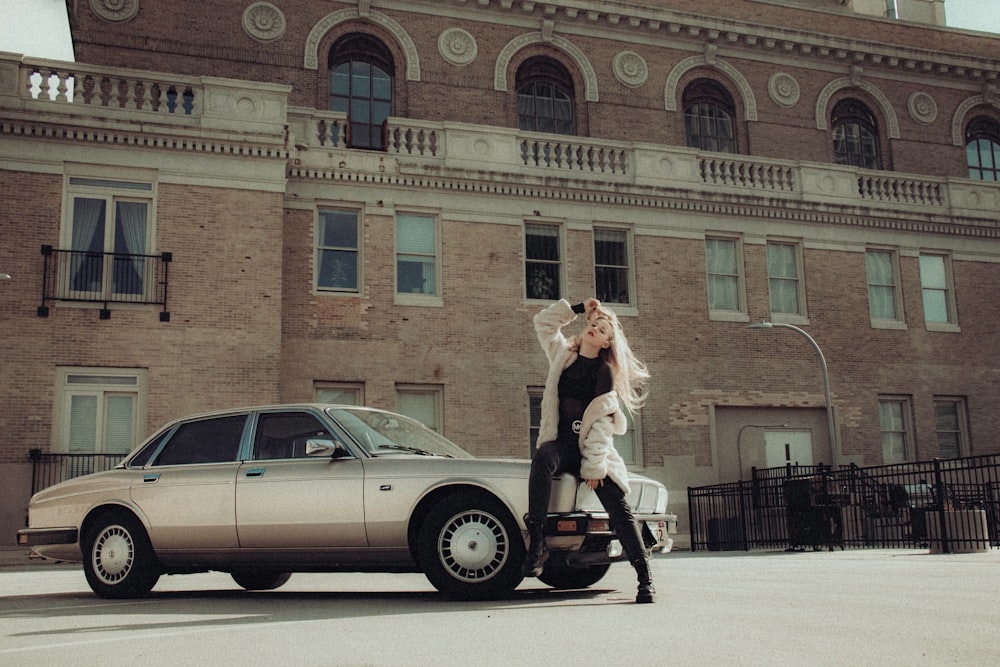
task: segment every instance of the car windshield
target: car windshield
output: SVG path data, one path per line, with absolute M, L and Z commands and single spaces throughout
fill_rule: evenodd
M 407 454 L 456 458 L 472 458 L 469 454 L 445 438 L 416 420 L 397 414 L 368 409 L 339 407 L 327 409 L 327 413 L 335 420 L 370 454 L 374 456 L 403 453 Z

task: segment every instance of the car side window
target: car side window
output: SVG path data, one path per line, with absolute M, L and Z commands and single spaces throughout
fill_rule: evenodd
M 254 444 L 254 460 L 269 459 L 306 458 L 305 446 L 308 439 L 321 439 L 332 440 L 339 443 L 340 439 L 333 435 L 313 414 L 305 412 L 286 412 L 282 413 L 264 413 L 259 416 Z
M 229 416 L 195 421 L 183 424 L 179 427 L 156 458 L 154 466 L 224 462 L 237 461 L 246 419 L 246 415 Z

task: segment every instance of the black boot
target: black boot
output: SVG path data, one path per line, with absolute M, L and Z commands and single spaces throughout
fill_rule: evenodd
M 632 563 L 637 573 L 638 587 L 635 603 L 653 603 L 655 600 L 655 588 L 653 587 L 648 558 L 644 557 Z
M 544 563 L 548 557 L 544 533 L 545 521 L 537 521 L 526 517 L 525 520 L 530 542 L 522 567 L 522 574 L 526 577 L 537 577 L 542 573 Z

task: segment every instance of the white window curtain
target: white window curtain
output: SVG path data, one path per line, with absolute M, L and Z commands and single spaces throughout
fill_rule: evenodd
M 800 312 L 798 290 L 798 272 L 795 246 L 787 244 L 768 244 L 767 249 L 770 299 L 772 311 L 778 313 L 798 314 Z
M 892 256 L 890 252 L 871 251 L 866 254 L 866 267 L 869 291 L 870 318 L 875 319 L 896 319 L 895 284 Z
M 104 236 L 105 200 L 76 197 L 73 203 L 73 223 L 71 233 L 71 248 L 74 252 L 71 256 L 69 273 L 67 277 L 71 282 L 71 289 L 78 291 L 100 291 L 103 278 L 103 256 L 87 256 L 87 252 L 103 253 Z
M 947 279 L 944 257 L 933 255 L 921 255 L 919 261 L 925 321 L 930 322 L 950 322 L 950 316 L 948 304 Z
M 114 292 L 121 294 L 144 294 L 146 258 L 139 255 L 146 255 L 147 208 L 145 203 L 135 202 L 116 202 L 116 232 L 114 253 L 132 256 L 127 258 L 115 258 L 114 283 Z
M 738 286 L 738 272 L 736 246 L 736 242 L 732 240 L 720 239 L 706 239 L 706 250 L 708 278 L 709 308 L 713 310 L 728 310 L 735 311 L 740 310 Z

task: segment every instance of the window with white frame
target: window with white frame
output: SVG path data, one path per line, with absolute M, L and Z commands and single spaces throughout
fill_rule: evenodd
M 768 241 L 767 246 L 767 260 L 771 311 L 773 315 L 806 316 L 801 269 L 801 247 L 796 243 Z
M 321 208 L 318 212 L 316 240 L 316 288 L 321 291 L 356 293 L 360 292 L 361 271 L 360 212 L 356 210 L 325 208 Z
M 526 295 L 527 299 L 556 300 L 562 297 L 561 282 L 561 228 L 558 224 L 525 223 L 525 269 Z
M 429 296 L 439 296 L 438 224 L 435 215 L 403 213 L 397 215 L 396 224 L 396 293 Z
M 314 397 L 316 402 L 346 405 L 364 406 L 364 385 L 360 383 L 317 382 L 314 386 Z
M 962 397 L 952 397 L 936 396 L 934 400 L 938 454 L 939 458 L 956 458 L 969 455 L 966 412 L 966 400 Z
M 402 414 L 418 420 L 430 429 L 443 434 L 442 399 L 442 387 L 434 385 L 396 385 L 396 395 L 397 411 Z
M 898 255 L 895 251 L 886 249 L 867 249 L 866 254 L 866 271 L 868 291 L 870 319 L 874 327 L 879 323 L 903 323 L 902 301 L 899 285 Z
M 71 176 L 67 180 L 68 216 L 64 229 L 63 247 L 71 251 L 69 261 L 60 265 L 59 296 L 72 299 L 105 299 L 119 301 L 150 301 L 156 287 L 156 261 L 151 257 L 154 237 L 152 226 L 154 183 Z
M 928 328 L 957 326 L 957 321 L 952 282 L 950 258 L 944 254 L 921 253 L 919 257 L 920 274 L 925 322 Z
M 909 397 L 894 397 L 887 396 L 879 398 L 879 416 L 881 440 L 883 456 L 883 462 L 887 464 L 898 463 L 911 460 L 914 455 L 912 437 L 912 425 L 910 401 Z
M 742 250 L 740 240 L 736 238 L 707 237 L 705 243 L 709 311 L 712 316 L 731 314 L 746 313 L 745 283 L 743 271 Z
M 124 456 L 135 446 L 144 434 L 145 424 L 145 399 L 146 371 L 142 369 L 122 369 L 64 367 L 57 369 L 57 419 L 55 450 L 71 454 L 97 454 L 110 456 L 81 459 L 77 468 L 71 471 L 72 475 L 84 474 L 115 465 L 119 459 L 116 455 Z
M 630 240 L 629 231 L 622 229 L 594 228 L 594 239 L 596 299 L 609 304 L 632 305 L 632 278 Z

